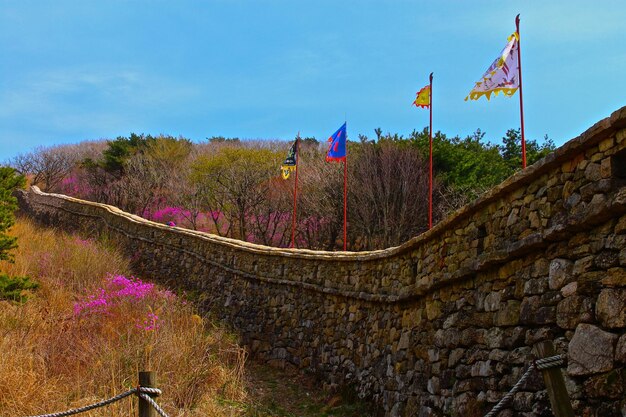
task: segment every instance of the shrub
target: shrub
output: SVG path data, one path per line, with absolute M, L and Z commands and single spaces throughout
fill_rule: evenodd
M 12 277 L 5 274 L 0 274 L 0 299 L 15 301 L 25 301 L 29 296 L 31 291 L 38 288 L 38 284 L 27 277 Z

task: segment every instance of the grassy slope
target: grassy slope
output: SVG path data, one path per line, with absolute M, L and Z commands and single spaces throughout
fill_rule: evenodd
M 151 300 L 147 303 L 127 303 L 112 313 L 75 316 L 73 304 L 91 294 L 96 294 L 106 278 L 114 273 L 129 276 L 127 261 L 113 250 L 100 243 L 37 227 L 20 219 L 12 231 L 18 238 L 19 247 L 14 264 L 1 263 L 0 268 L 11 275 L 30 276 L 41 286 L 23 305 L 0 300 L 0 415 L 29 415 L 63 410 L 88 404 L 97 399 L 114 395 L 136 385 L 137 371 L 149 368 L 157 372 L 159 386 L 164 392 L 162 400 L 166 410 L 174 415 L 222 416 L 240 414 L 227 403 L 246 402 L 246 396 L 242 381 L 244 352 L 223 329 L 198 317 L 191 307 L 179 299 Z M 124 400 L 90 415 L 125 416 L 136 414 L 133 401 Z M 148 308 L 159 314 L 159 328 L 155 331 L 146 331 L 138 327 Z
M 39 288 L 22 304 L 0 300 L 0 415 L 24 416 L 64 410 L 85 405 L 114 395 L 136 385 L 137 371 L 149 368 L 157 372 L 159 387 L 164 391 L 160 402 L 171 416 L 238 416 L 259 417 L 370 416 L 364 406 L 324 393 L 314 381 L 297 373 L 287 373 L 256 364 L 246 363 L 244 350 L 236 344 L 235 337 L 220 326 L 196 315 L 192 307 L 179 298 L 128 303 L 106 314 L 75 315 L 74 304 L 97 292 L 111 275 L 129 275 L 128 261 L 107 244 L 38 227 L 24 219 L 19 219 L 11 233 L 19 237 L 15 264 L 0 262 L 0 271 L 19 276 L 28 276 L 39 284 Z M 91 416 L 136 416 L 136 401 L 123 400 L 115 404 L 87 414 Z M 158 313 L 159 328 L 154 332 L 138 328 L 147 312 Z

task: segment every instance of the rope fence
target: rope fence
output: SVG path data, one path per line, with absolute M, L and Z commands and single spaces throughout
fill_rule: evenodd
M 499 411 L 505 408 L 505 407 L 511 399 L 519 390 L 534 370 L 543 370 L 561 367 L 564 363 L 564 357 L 560 355 L 553 356 L 533 361 L 529 367 L 519 380 L 511 389 L 492 409 L 485 417 L 495 417 Z
M 82 407 L 61 412 L 32 416 L 28 417 L 63 417 L 81 413 L 109 405 L 129 396 L 134 394 L 146 401 L 163 417 L 169 417 L 163 410 L 148 394 L 161 395 L 161 390 L 156 388 L 144 387 L 140 386 L 138 387 L 117 395 L 111 398 L 89 405 Z
M 148 404 L 162 417 L 169 417 L 150 395 L 158 396 L 161 395 L 161 390 L 157 388 L 141 386 L 119 394 L 111 398 L 86 406 L 61 412 L 30 416 L 28 417 L 64 417 L 85 412 L 109 405 L 131 395 L 136 395 Z M 553 368 L 558 368 L 564 365 L 564 355 L 555 355 L 533 361 L 526 371 L 518 381 L 511 389 L 492 409 L 485 417 L 494 417 L 502 410 L 503 410 L 512 398 L 519 390 L 534 370 L 545 371 L 549 370 Z M 140 379 L 143 379 L 143 373 L 140 373 Z M 140 416 L 142 406 L 140 401 Z M 149 374 L 149 372 L 144 373 Z

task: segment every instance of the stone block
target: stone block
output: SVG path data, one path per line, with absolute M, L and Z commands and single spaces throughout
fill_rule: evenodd
M 542 276 L 546 276 L 549 274 L 550 262 L 546 259 L 542 257 L 534 262 L 531 276 L 534 278 L 537 277 Z
M 614 230 L 615 234 L 621 234 L 626 233 L 626 215 L 625 215 L 621 217 L 615 226 Z
M 593 310 L 592 301 L 590 298 L 579 296 L 572 296 L 566 298 L 559 303 L 557 307 L 557 313 L 556 320 L 559 327 L 566 329 L 575 329 L 578 324 L 592 322 L 594 317 Z
M 485 377 L 492 376 L 494 373 L 495 363 L 490 360 L 485 361 L 478 361 L 473 364 L 471 370 L 471 377 Z
M 584 383 L 584 393 L 587 398 L 599 398 L 620 399 L 624 397 L 624 377 L 626 376 L 625 372 L 622 368 L 621 370 L 613 370 L 604 374 L 590 377 Z
M 522 301 L 520 309 L 520 322 L 527 324 L 547 324 L 556 322 L 556 307 L 548 306 L 542 306 L 541 299 L 539 296 L 533 296 L 531 297 L 527 297 Z
M 557 290 L 561 288 L 566 284 L 574 280 L 573 273 L 573 268 L 574 264 L 572 261 L 565 259 L 558 258 L 551 261 L 549 271 L 549 279 L 548 283 L 550 289 Z
M 570 375 L 581 376 L 590 375 L 609 371 L 613 369 L 615 344 L 618 338 L 617 335 L 604 331 L 594 325 L 588 324 L 579 324 L 576 329 L 574 336 L 570 342 L 568 348 L 568 365 L 567 370 Z
M 524 295 L 530 295 L 543 294 L 547 290 L 549 285 L 548 278 L 538 278 L 532 279 L 527 280 L 524 284 Z
M 615 354 L 615 361 L 624 364 L 626 363 L 626 334 L 623 334 L 619 339 L 616 347 Z
M 605 277 L 601 281 L 603 287 L 608 287 L 612 288 L 621 287 L 626 287 L 626 269 L 619 267 L 615 267 L 617 268 L 612 268 L 607 271 Z
M 484 303 L 484 308 L 486 312 L 491 312 L 496 311 L 499 309 L 502 296 L 502 292 L 498 291 L 497 291 L 489 293 L 485 298 Z
M 598 146 L 600 152 L 604 152 L 614 146 L 615 142 L 613 138 L 612 137 L 608 137 L 600 142 Z
M 452 368 L 456 366 L 460 361 L 464 355 L 465 353 L 465 349 L 461 348 L 456 348 L 458 349 L 453 349 L 450 353 L 448 359 L 448 368 Z
M 503 304 L 499 311 L 496 312 L 494 318 L 494 324 L 497 326 L 514 326 L 518 324 L 520 320 L 520 314 L 521 302 L 514 300 L 510 300 Z
M 574 263 L 573 270 L 573 275 L 579 275 L 583 273 L 587 272 L 593 269 L 594 263 L 594 256 L 590 255 L 579 259 Z
M 608 269 L 619 265 L 619 252 L 612 250 L 603 250 L 595 256 L 594 260 L 594 264 L 596 268 L 603 269 Z
M 612 174 L 611 160 L 610 158 L 606 158 L 601 161 L 601 170 L 600 168 L 601 173 L 601 177 L 605 179 L 611 178 Z
M 568 284 L 561 288 L 561 295 L 564 297 L 569 297 L 575 294 L 578 287 L 578 283 L 576 282 L 572 282 Z
M 607 328 L 622 328 L 626 327 L 626 289 L 603 289 L 599 295 L 596 304 L 596 316 L 602 325 Z
M 405 350 L 409 348 L 410 344 L 410 337 L 411 333 L 410 331 L 407 331 L 403 332 L 398 343 L 398 350 Z
M 517 411 L 528 411 L 532 410 L 532 407 L 534 403 L 534 394 L 531 392 L 517 392 L 513 398 L 513 408 Z
M 441 315 L 441 302 L 437 300 L 432 300 L 434 301 L 428 301 L 427 300 L 425 309 L 426 311 L 426 315 L 428 320 L 433 320 L 435 319 Z
M 554 337 L 553 331 L 549 328 L 546 327 L 542 327 L 537 329 L 530 329 L 526 331 L 525 340 L 525 344 L 529 346 L 533 345 L 538 342 L 548 340 L 552 340 Z

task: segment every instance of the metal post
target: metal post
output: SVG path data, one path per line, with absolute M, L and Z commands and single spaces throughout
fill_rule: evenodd
M 524 120 L 523 105 L 522 82 L 522 77 L 521 54 L 521 38 L 519 32 L 519 25 L 520 19 L 518 14 L 515 21 L 516 25 L 516 33 L 518 37 L 517 41 L 518 45 L 517 51 L 518 59 L 518 63 L 519 87 L 520 109 L 521 133 L 522 159 L 522 168 L 525 169 L 526 167 L 526 147 L 525 143 Z
M 428 225 L 429 231 L 432 227 L 432 222 L 433 200 L 432 202 L 433 194 L 433 154 L 432 131 L 432 94 L 433 74 L 432 71 L 429 77 L 430 82 L 429 97 L 429 108 L 430 112 L 429 121 L 429 200 Z

